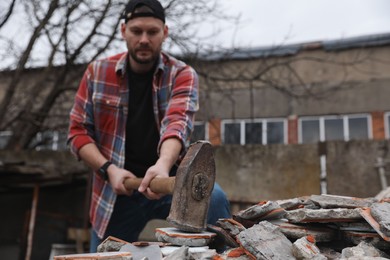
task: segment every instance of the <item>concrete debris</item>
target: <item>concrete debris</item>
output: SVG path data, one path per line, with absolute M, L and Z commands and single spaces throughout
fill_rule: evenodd
M 389 256 L 385 253 L 368 244 L 364 242 L 360 242 L 357 246 L 343 249 L 341 255 L 341 259 L 346 258 L 348 259 L 352 257 L 380 257 L 384 259 L 389 259 Z
M 362 232 L 371 233 L 375 232 L 375 231 L 370 224 L 365 221 L 362 221 L 358 222 L 335 222 L 334 225 L 338 227 L 333 227 L 335 228 L 344 231 L 351 231 Z
M 278 259 L 282 260 L 295 259 L 292 254 L 292 243 L 281 232 L 278 227 L 274 225 L 267 221 L 263 221 L 258 224 L 241 232 L 237 237 L 237 239 L 242 248 L 251 256 L 255 259 Z
M 197 259 L 210 259 L 217 254 L 216 250 L 210 248 L 206 246 L 205 247 L 201 247 L 175 246 L 163 246 L 165 247 L 161 247 L 161 251 L 164 258 L 162 259 L 166 260 L 173 254 L 174 257 L 178 257 L 181 256 L 185 258 L 176 258 L 178 259 L 188 259 L 184 257 L 187 257 L 192 260 Z
M 238 248 L 234 248 L 226 250 L 226 251 L 219 255 L 213 258 L 213 260 L 253 260 L 253 258 L 247 254 L 243 248 L 239 247 Z
M 317 259 L 328 260 L 325 256 L 321 254 L 320 249 L 316 246 L 314 237 L 310 236 L 306 236 L 299 239 L 294 242 L 292 246 L 292 251 L 294 256 L 298 259 Z
M 264 201 L 252 206 L 233 215 L 233 219 L 218 219 L 216 226 L 208 225 L 208 232 L 194 233 L 183 232 L 173 228 L 156 228 L 156 238 L 161 242 L 133 242 L 132 245 L 143 246 L 158 245 L 165 260 L 185 259 L 194 260 L 202 259 L 219 260 L 290 259 L 328 259 L 332 260 L 351 259 L 389 259 L 390 249 L 390 190 L 374 198 L 358 198 L 330 195 L 315 195 L 284 200 L 272 201 Z M 99 250 L 106 251 L 121 251 L 118 249 L 129 243 L 123 240 L 111 238 L 110 241 L 106 240 L 99 246 Z
M 380 203 L 375 203 L 370 207 L 371 209 L 371 214 L 374 219 L 378 222 L 380 227 L 380 231 L 386 236 L 389 237 L 390 235 L 390 203 L 384 202 Z
M 239 222 L 232 219 L 220 219 L 217 221 L 217 225 L 219 226 L 230 233 L 230 235 L 234 237 L 238 235 L 241 231 L 245 230 L 245 227 L 240 223 Z
M 323 225 L 314 224 L 300 225 L 290 223 L 285 220 L 272 220 L 271 223 L 279 227 L 281 231 L 285 236 L 291 240 L 293 240 L 308 236 L 314 237 L 316 241 L 321 242 L 327 242 L 335 240 L 337 238 L 337 234 L 335 230 L 327 226 Z
M 257 221 L 262 220 L 282 217 L 285 213 L 284 209 L 280 207 L 278 203 L 273 201 L 262 201 L 257 204 L 250 207 L 237 213 L 235 216 L 236 219 L 240 219 Z
M 160 247 L 158 245 L 138 246 L 134 246 L 134 245 L 130 243 L 123 245 L 119 252 L 130 252 L 134 260 L 142 259 L 145 257 L 148 259 L 158 260 L 162 260 L 162 255 Z
M 216 235 L 216 233 L 209 232 L 193 233 L 186 232 L 179 230 L 175 228 L 171 228 L 157 228 L 155 234 L 158 241 L 170 243 L 174 245 L 184 246 L 192 246 L 196 247 L 208 245 L 211 241 Z
M 307 197 L 305 198 L 297 198 L 282 200 L 277 200 L 276 203 L 278 203 L 280 207 L 286 210 L 293 210 L 301 207 L 305 205 L 308 198 Z
M 337 208 L 339 209 L 320 209 L 316 210 L 310 209 L 300 209 L 288 211 L 285 216 L 290 222 L 295 223 L 320 222 L 318 223 L 331 222 L 350 222 L 362 219 L 362 217 L 360 214 L 360 209 Z
M 207 226 L 207 230 L 217 234 L 217 236 L 215 240 L 214 241 L 215 246 L 217 249 L 222 248 L 225 246 L 227 246 L 233 248 L 234 248 L 239 246 L 235 238 L 237 236 L 229 234 L 229 231 L 223 228 L 209 224 Z
M 168 260 L 188 260 L 192 259 L 190 257 L 189 248 L 190 247 L 186 246 L 179 247 L 181 248 L 175 250 L 166 257 L 163 259 Z
M 334 250 L 334 249 L 327 247 L 319 247 L 322 255 L 324 255 L 329 260 L 339 260 L 341 257 L 341 253 Z
M 389 248 L 389 242 L 386 241 L 377 233 L 361 232 L 351 231 L 346 231 L 342 234 L 345 241 L 346 241 L 350 243 L 350 244 L 357 245 L 361 242 L 365 242 L 375 247 L 376 248 L 383 250 L 388 250 Z
M 381 225 L 378 223 L 376 219 L 372 216 L 371 212 L 371 208 L 365 208 L 361 210 L 361 214 L 363 217 L 374 229 L 383 239 L 389 242 L 390 241 L 390 237 L 389 237 L 384 233 L 382 231 Z
M 390 198 L 390 187 L 387 188 L 383 190 L 375 196 L 375 199 L 379 201 L 383 200 L 387 198 Z
M 120 251 L 121 248 L 126 244 L 128 244 L 128 242 L 122 240 L 115 237 L 109 236 L 97 247 L 97 252 L 113 252 Z
M 311 195 L 310 200 L 317 204 L 322 208 L 326 209 L 331 208 L 355 208 L 370 207 L 373 202 L 376 200 L 372 199 L 364 199 L 352 197 L 343 196 L 329 195 Z
M 54 260 L 109 260 L 133 260 L 133 258 L 130 253 L 126 252 L 103 252 L 101 253 L 95 253 L 75 254 L 55 256 L 54 255 Z

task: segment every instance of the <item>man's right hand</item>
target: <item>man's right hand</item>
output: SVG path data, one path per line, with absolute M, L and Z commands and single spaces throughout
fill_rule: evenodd
M 136 176 L 130 172 L 124 169 L 118 168 L 116 165 L 112 164 L 107 169 L 109 179 L 109 183 L 110 183 L 114 191 L 117 195 L 128 195 L 128 196 L 132 195 L 133 191 L 131 190 L 127 190 L 124 185 L 124 180 L 127 178 L 135 178 Z

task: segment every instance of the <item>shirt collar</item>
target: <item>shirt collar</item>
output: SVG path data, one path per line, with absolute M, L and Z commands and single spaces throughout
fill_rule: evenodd
M 116 74 L 122 77 L 124 77 L 128 64 L 128 52 L 126 52 L 122 54 L 116 64 L 115 70 Z M 167 56 L 162 53 L 159 56 L 158 63 L 156 67 L 154 74 L 157 74 L 159 70 L 161 70 L 163 71 L 165 66 L 164 61 L 164 57 L 166 57 Z

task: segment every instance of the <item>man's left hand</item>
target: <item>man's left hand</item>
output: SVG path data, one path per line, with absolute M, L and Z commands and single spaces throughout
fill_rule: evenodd
M 161 178 L 161 177 L 165 178 L 169 177 L 169 170 L 163 163 L 159 163 L 159 161 L 157 161 L 157 163 L 149 168 L 146 173 L 139 187 L 138 191 L 146 196 L 148 199 L 153 200 L 157 200 L 167 194 L 158 193 L 154 193 L 149 187 L 151 181 L 155 178 Z

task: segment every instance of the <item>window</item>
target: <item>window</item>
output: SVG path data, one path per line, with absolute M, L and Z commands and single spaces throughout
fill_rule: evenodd
M 263 123 L 259 122 L 246 122 L 245 125 L 245 143 L 258 144 L 262 144 L 262 127 Z
M 12 132 L 10 131 L 1 131 L 0 134 L 0 149 L 4 149 L 8 143 L 9 140 L 12 135 Z
M 66 142 L 67 140 L 67 132 L 65 131 L 46 131 L 42 132 L 39 132 L 34 138 L 31 142 L 29 146 L 34 149 L 39 151 L 40 150 L 66 150 L 67 148 Z
M 325 140 L 344 140 L 344 132 L 343 119 L 341 118 L 332 118 L 326 119 L 325 117 L 324 121 L 325 131 Z
M 352 140 L 367 139 L 370 137 L 368 129 L 368 123 L 369 125 L 368 118 L 361 118 L 355 117 L 357 118 L 350 118 L 348 119 L 349 127 L 349 139 Z
M 224 128 L 223 133 L 224 131 L 223 139 L 223 143 L 226 144 L 240 144 L 241 142 L 241 124 L 239 123 L 235 123 L 231 122 L 233 123 L 228 123 L 224 124 Z
M 46 131 L 44 132 L 40 132 L 34 137 L 29 146 L 29 148 L 32 148 L 36 150 L 67 150 L 67 131 Z M 9 140 L 12 135 L 12 131 L 2 131 L 0 134 L 0 149 L 4 149 L 6 146 Z
M 286 123 L 284 119 L 254 119 L 250 120 L 222 120 L 222 136 L 224 144 L 239 144 L 243 145 L 248 144 L 281 144 L 286 143 L 287 137 L 286 139 L 287 134 Z
M 195 122 L 194 126 L 194 130 L 191 136 L 191 138 L 190 142 L 193 143 L 199 140 L 207 140 L 206 131 L 206 124 L 203 122 Z
M 301 123 L 301 138 L 301 143 L 314 143 L 319 141 L 320 139 L 320 129 L 319 120 L 311 119 L 307 120 L 302 120 Z
M 366 115 L 345 115 L 341 116 L 306 117 L 300 119 L 299 130 L 299 143 L 313 143 L 321 141 L 342 140 L 346 141 L 353 140 L 363 140 L 372 138 L 370 128 L 370 117 Z

